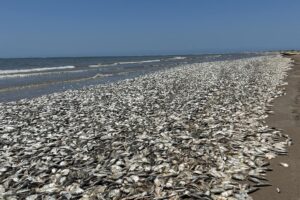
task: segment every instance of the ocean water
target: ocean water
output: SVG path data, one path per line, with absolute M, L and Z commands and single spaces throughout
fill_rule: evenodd
M 4 102 L 15 101 L 26 98 L 32 98 L 56 92 L 61 92 L 66 90 L 79 89 L 90 86 L 100 84 L 105 84 L 139 76 L 149 73 L 186 64 L 193 63 L 228 60 L 258 56 L 262 54 L 250 53 L 244 53 L 246 54 L 196 55 L 157 56 L 120 57 L 86 57 L 52 58 L 26 58 L 4 59 L 0 59 L 0 102 Z

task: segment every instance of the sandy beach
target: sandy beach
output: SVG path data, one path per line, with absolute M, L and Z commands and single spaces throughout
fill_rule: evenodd
M 273 160 L 271 160 L 271 167 L 275 170 L 268 173 L 267 176 L 272 186 L 264 188 L 252 195 L 254 199 L 259 200 L 296 200 L 300 199 L 300 145 L 299 147 L 300 139 L 300 69 L 300 55 L 287 56 L 286 57 L 293 58 L 294 62 L 293 68 L 289 72 L 287 79 L 288 85 L 285 86 L 286 90 L 286 95 L 280 97 L 275 99 L 273 108 L 274 114 L 269 116 L 266 121 L 269 126 L 281 129 L 293 139 L 293 145 L 287 150 L 289 151 L 287 156 L 280 156 Z M 287 163 L 290 167 L 282 167 L 279 163 Z M 280 193 L 277 192 L 279 188 Z

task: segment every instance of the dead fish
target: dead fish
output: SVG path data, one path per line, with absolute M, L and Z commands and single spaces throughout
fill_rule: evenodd
M 183 198 L 198 199 L 251 199 L 248 194 L 267 184 L 265 174 L 270 169 L 266 160 L 287 153 L 287 148 L 291 143 L 289 137 L 280 130 L 268 127 L 264 122 L 273 99 L 284 94 L 283 89 L 277 86 L 281 85 L 289 66 L 289 59 L 274 55 L 213 62 L 185 64 L 164 70 L 111 84 L 93 86 L 80 90 L 74 90 L 8 103 L 0 103 L 0 138 L 2 150 L 0 156 L 0 178 L 0 192 L 14 199 L 37 199 L 41 198 L 52 200 L 61 197 L 67 199 L 77 198 L 88 199 L 179 199 Z M 242 182 L 246 180 L 252 181 L 258 187 L 250 187 Z
M 287 168 L 288 167 L 290 166 L 286 163 L 281 162 L 280 165 Z
M 262 187 L 273 186 L 269 183 L 264 182 L 260 182 L 254 185 L 256 187 Z
M 277 193 L 280 193 L 282 191 L 277 187 L 276 189 Z

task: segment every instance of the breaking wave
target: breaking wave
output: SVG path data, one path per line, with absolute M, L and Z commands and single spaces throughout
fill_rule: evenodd
M 118 62 L 111 64 L 100 64 L 102 63 L 90 65 L 88 66 L 91 68 L 104 67 L 113 66 L 127 64 L 136 64 L 149 63 L 154 62 L 158 62 L 162 61 L 159 59 L 155 59 L 157 60 L 152 60 L 136 61 L 130 61 L 122 62 Z
M 114 64 L 97 64 L 89 65 L 90 68 L 105 67 L 118 65 L 117 64 L 117 63 L 112 63 Z
M 186 59 L 186 57 L 178 56 L 170 58 L 167 60 L 181 60 Z
M 159 59 L 155 59 L 157 60 L 151 60 L 137 61 L 122 62 L 118 62 L 117 64 L 134 64 L 145 63 L 158 62 L 162 61 Z
M 24 73 L 36 72 L 49 71 L 57 70 L 68 69 L 72 69 L 76 67 L 74 66 L 61 66 L 59 67 L 55 67 L 39 68 L 22 69 L 14 70 L 0 70 L 0 75 L 19 74 Z

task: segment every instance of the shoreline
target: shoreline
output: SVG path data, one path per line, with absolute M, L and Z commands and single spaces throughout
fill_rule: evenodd
M 0 151 L 0 161 L 5 164 L 0 170 L 0 190 L 4 197 L 22 198 L 29 197 L 33 199 L 42 198 L 57 198 L 61 197 L 90 199 L 100 195 L 104 199 L 159 199 L 166 198 L 180 199 L 184 198 L 217 199 L 225 199 L 231 197 L 238 199 L 252 199 L 247 195 L 269 184 L 265 181 L 265 172 L 269 170 L 265 158 L 286 152 L 287 140 L 282 142 L 278 139 L 285 139 L 279 131 L 268 127 L 265 123 L 267 107 L 277 97 L 282 95 L 284 82 L 291 60 L 277 55 L 273 55 L 238 60 L 190 64 L 109 85 L 103 85 L 83 90 L 65 92 L 12 103 L 0 104 L 0 130 L 3 147 Z M 244 183 L 251 179 L 253 183 Z
M 9 70 L 9 66 L 14 66 L 16 61 L 13 59 L 8 60 L 4 63 L 0 63 L 0 102 L 6 102 L 17 101 L 23 99 L 30 99 L 45 95 L 68 90 L 75 90 L 97 85 L 110 83 L 145 75 L 188 64 L 230 60 L 261 56 L 266 55 L 262 53 L 260 54 L 228 54 L 216 56 L 207 56 L 203 55 L 187 56 L 183 59 L 173 58 L 162 56 L 156 58 L 160 60 L 160 62 L 148 62 L 150 59 L 142 58 L 129 58 L 125 59 L 117 58 L 107 60 L 99 59 L 88 59 L 88 58 L 76 60 L 62 59 L 59 61 L 55 61 L 48 59 L 38 62 L 38 59 L 33 59 L 20 65 L 21 61 L 18 62 L 18 65 Z M 98 63 L 107 64 L 107 66 L 97 67 L 89 67 Z M 74 66 L 74 68 L 61 70 L 61 68 L 69 67 L 65 65 Z M 31 69 L 27 67 L 31 65 Z
M 292 139 L 293 144 L 288 149 L 288 154 L 284 156 L 279 156 L 270 161 L 273 171 L 267 173 L 267 177 L 272 186 L 263 188 L 260 190 L 252 194 L 253 200 L 294 200 L 300 198 L 300 153 L 300 145 L 299 147 L 300 139 L 300 74 L 300 55 L 290 55 L 285 57 L 291 58 L 294 62 L 291 70 L 288 71 L 288 75 L 285 80 L 289 84 L 285 86 L 286 95 L 278 97 L 274 100 L 272 110 L 275 112 L 267 117 L 266 121 L 267 125 L 278 129 L 282 129 L 282 133 L 289 135 Z M 286 163 L 290 166 L 286 167 L 281 166 L 280 163 Z M 279 189 L 280 192 L 276 191 Z

